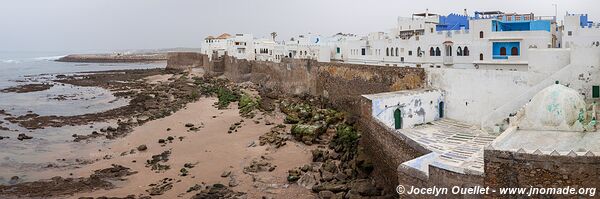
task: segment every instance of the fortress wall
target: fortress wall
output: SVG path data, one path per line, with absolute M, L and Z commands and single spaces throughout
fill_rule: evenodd
M 541 155 L 493 150 L 485 150 L 485 185 L 492 187 L 529 187 L 530 185 L 534 187 L 554 187 L 563 188 L 568 186 L 579 188 L 587 188 L 600 187 L 600 156 L 577 156 Z M 496 195 L 490 195 L 485 198 L 494 198 L 499 197 Z
M 249 81 L 268 88 L 280 91 L 285 94 L 294 94 L 298 95 L 307 94 L 327 98 L 331 105 L 337 108 L 348 112 L 355 116 L 360 117 L 358 125 L 363 137 L 361 141 L 365 151 L 376 166 L 375 171 L 375 179 L 387 186 L 388 191 L 393 191 L 398 183 L 398 167 L 401 163 L 415 158 L 425 154 L 404 142 L 404 138 L 392 133 L 382 124 L 372 119 L 371 102 L 360 95 L 367 94 L 424 88 L 425 80 L 425 71 L 421 68 L 393 67 L 349 64 L 341 63 L 320 63 L 313 60 L 293 59 L 285 59 L 280 63 L 242 60 L 227 56 L 213 57 L 212 61 L 205 68 L 208 75 L 223 75 L 235 82 Z
M 360 101 L 361 95 L 386 92 L 424 88 L 425 78 L 425 71 L 421 68 L 398 67 L 384 66 L 364 65 L 340 63 L 319 63 L 317 78 L 316 90 L 318 95 L 322 96 L 338 108 L 354 114 L 359 114 Z M 370 116 L 370 113 L 363 116 Z
M 207 70 L 208 74 L 223 75 L 235 82 L 242 82 L 249 81 L 268 88 L 278 90 L 282 93 L 298 95 L 307 94 L 326 98 L 336 108 L 358 115 L 361 95 L 368 94 L 423 88 L 425 81 L 425 71 L 420 68 L 396 67 L 349 64 L 343 63 L 320 63 L 314 60 L 302 59 L 284 59 L 279 63 L 263 61 L 250 61 L 229 56 L 223 56 L 219 58 L 214 58 Z
M 370 116 L 372 111 L 372 101 L 363 97 L 361 100 L 361 112 L 364 117 L 361 117 L 359 124 L 359 129 L 363 132 L 361 140 L 361 145 L 376 166 L 374 172 L 377 182 L 383 182 L 387 190 L 393 191 L 399 183 L 409 183 L 416 186 L 422 183 L 427 183 L 398 172 L 399 165 L 406 161 L 408 161 L 428 153 L 423 149 L 418 150 L 409 145 L 404 138 L 392 132 L 387 126 Z
M 207 55 L 195 52 L 173 52 L 167 54 L 167 64 L 166 69 L 179 70 L 185 70 L 191 68 L 198 67 L 202 67 L 208 65 L 208 57 Z

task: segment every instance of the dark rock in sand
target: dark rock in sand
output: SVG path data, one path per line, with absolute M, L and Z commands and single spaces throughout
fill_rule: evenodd
M 5 196 L 12 196 L 36 198 L 43 198 L 65 196 L 81 192 L 89 192 L 100 189 L 109 189 L 114 188 L 114 185 L 107 180 L 124 180 L 121 178 L 138 173 L 130 171 L 130 169 L 119 165 L 113 165 L 113 167 L 94 171 L 95 172 L 88 177 L 82 178 L 65 178 L 57 176 L 47 180 L 41 180 L 32 182 L 28 182 L 12 185 L 0 185 L 0 195 Z
M 211 186 L 208 186 L 203 190 L 190 198 L 193 199 L 227 199 L 242 198 L 247 194 L 243 192 L 237 192 L 230 189 L 224 185 L 222 184 L 215 184 Z
M 140 144 L 137 148 L 138 151 L 143 151 L 147 150 L 147 146 L 143 144 L 141 146 Z
M 173 188 L 173 179 L 169 178 L 164 178 L 157 183 L 155 184 L 150 184 L 151 188 L 146 190 L 151 196 L 161 195 Z
M 18 135 L 17 139 L 21 141 L 25 139 L 32 139 L 33 137 L 25 135 L 27 134 L 22 133 Z
M 7 88 L 0 90 L 0 92 L 5 93 L 25 93 L 42 91 L 50 89 L 50 88 L 54 86 L 51 84 L 29 84 L 25 85 L 21 85 L 13 87 Z

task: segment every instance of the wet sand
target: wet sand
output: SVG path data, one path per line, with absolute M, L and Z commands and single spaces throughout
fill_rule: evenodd
M 114 164 L 118 164 L 129 168 L 140 173 L 128 177 L 127 181 L 115 183 L 117 188 L 109 190 L 102 190 L 89 193 L 80 193 L 71 198 L 108 196 L 123 197 L 130 195 L 148 195 L 149 184 L 156 183 L 163 178 L 172 178 L 179 182 L 174 183 L 172 188 L 158 198 L 174 198 L 178 196 L 191 197 L 195 192 L 186 193 L 187 189 L 197 184 L 204 183 L 208 185 L 216 183 L 229 185 L 230 177 L 222 178 L 221 174 L 225 171 L 231 171 L 233 178 L 239 182 L 238 186 L 231 188 L 236 191 L 246 192 L 248 198 L 259 198 L 270 195 L 279 198 L 293 197 L 298 198 L 314 198 L 310 190 L 295 184 L 288 184 L 286 179 L 288 170 L 298 166 L 311 162 L 310 146 L 291 142 L 281 148 L 275 149 L 267 145 L 258 147 L 258 138 L 272 127 L 265 124 L 263 119 L 258 125 L 249 119 L 245 119 L 238 131 L 230 134 L 226 133 L 230 125 L 242 120 L 235 104 L 224 110 L 219 110 L 212 106 L 217 100 L 213 98 L 203 98 L 198 101 L 188 104 L 185 109 L 181 110 L 170 116 L 149 122 L 134 129 L 132 133 L 125 137 L 116 141 L 100 152 L 90 152 L 92 156 L 113 155 L 112 159 L 99 161 L 74 170 L 50 172 L 46 173 L 48 178 L 55 176 L 69 176 L 69 172 L 76 176 L 89 176 L 93 170 L 107 168 Z M 170 169 L 160 173 L 156 173 L 146 166 L 146 160 L 170 148 L 171 154 L 168 161 L 163 164 L 170 165 Z M 262 155 L 277 168 L 271 172 L 266 171 L 253 174 L 245 174 L 242 169 L 249 165 L 253 159 L 259 159 Z M 127 152 L 143 144 L 149 148 L 144 152 L 123 156 L 119 156 L 123 152 Z M 264 116 L 260 114 L 256 118 L 262 117 L 276 123 L 282 123 L 284 115 Z M 197 164 L 189 170 L 188 176 L 180 176 L 180 170 L 187 163 Z M 191 123 L 196 125 L 205 124 L 198 132 L 189 132 L 186 123 Z M 174 140 L 164 146 L 158 143 L 158 139 L 165 139 L 169 136 L 174 136 Z M 248 147 L 253 142 L 257 144 L 253 147 Z M 184 137 L 182 141 L 177 138 Z

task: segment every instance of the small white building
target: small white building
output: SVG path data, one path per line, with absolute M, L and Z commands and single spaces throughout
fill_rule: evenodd
M 373 117 L 392 129 L 400 129 L 411 128 L 415 126 L 438 120 L 444 117 L 444 94 L 441 90 L 433 89 L 423 89 L 419 90 L 401 91 L 373 94 L 362 96 L 370 100 L 371 100 L 372 107 L 371 108 Z
M 215 37 L 211 36 L 206 37 L 202 45 L 201 50 L 204 54 L 210 55 L 217 54 L 217 56 L 221 56 L 227 54 L 235 57 L 241 59 L 246 59 L 253 60 L 255 55 L 253 51 L 254 49 L 253 45 L 254 43 L 252 34 L 237 34 L 233 36 L 227 33 L 224 33 L 219 36 Z
M 599 47 L 600 45 L 600 24 L 589 21 L 587 14 L 567 14 L 564 19 L 563 29 L 562 46 L 565 48 L 570 48 L 575 46 L 580 47 L 588 47 L 592 46 Z

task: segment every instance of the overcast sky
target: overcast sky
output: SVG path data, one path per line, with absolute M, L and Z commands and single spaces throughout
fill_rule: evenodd
M 472 0 L 459 2 L 448 0 L 268 0 L 84 0 L 0 0 L 0 51 L 76 51 L 97 50 L 104 51 L 130 49 L 144 49 L 178 47 L 199 47 L 203 38 L 209 35 L 217 35 L 223 32 L 234 33 L 252 33 L 257 37 L 265 37 L 274 31 L 279 32 L 279 39 L 289 38 L 295 34 L 311 32 L 329 35 L 339 32 L 361 34 L 376 31 L 387 31 L 395 25 L 397 16 L 409 16 L 415 12 L 423 12 L 428 8 L 432 13 L 447 14 L 454 12 L 463 13 L 466 8 L 471 16 L 473 11 L 498 10 L 506 12 L 533 13 L 544 16 L 555 15 L 553 3 L 558 5 L 559 17 L 564 15 L 566 11 L 573 13 L 588 13 L 593 21 L 600 19 L 600 0 Z

